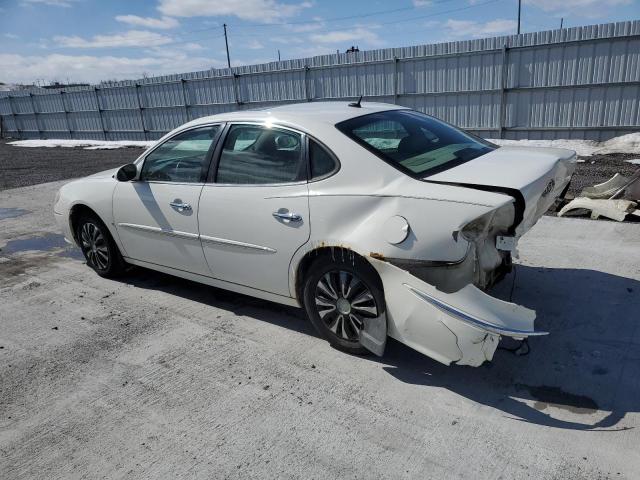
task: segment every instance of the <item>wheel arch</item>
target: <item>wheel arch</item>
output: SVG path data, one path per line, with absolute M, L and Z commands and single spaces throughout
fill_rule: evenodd
M 93 209 L 87 205 L 83 203 L 77 203 L 72 206 L 69 211 L 69 223 L 71 231 L 74 240 L 77 245 L 79 240 L 77 237 L 77 228 L 79 219 L 84 215 L 92 215 L 99 219 L 103 224 L 107 225 L 97 212 Z
M 365 256 L 348 247 L 342 246 L 328 246 L 324 245 L 310 250 L 305 253 L 299 261 L 294 271 L 294 293 L 300 305 L 304 307 L 304 294 L 303 296 L 304 283 L 308 272 L 315 262 L 320 261 L 325 258 L 357 258 L 363 260 L 363 265 L 378 279 L 380 289 L 384 292 L 382 281 L 378 272 L 370 263 Z

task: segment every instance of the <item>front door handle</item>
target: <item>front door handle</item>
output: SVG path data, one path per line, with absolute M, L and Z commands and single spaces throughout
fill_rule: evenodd
M 190 211 L 192 208 L 190 204 L 177 201 L 174 201 L 169 203 L 171 207 L 175 208 L 180 212 L 186 211 Z
M 272 213 L 273 217 L 280 219 L 294 222 L 298 222 L 302 220 L 302 216 L 298 214 L 290 212 L 282 212 L 278 211 Z

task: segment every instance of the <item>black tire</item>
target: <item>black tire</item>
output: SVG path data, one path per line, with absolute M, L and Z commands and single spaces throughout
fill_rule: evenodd
M 83 214 L 78 220 L 76 224 L 76 237 L 79 245 L 85 257 L 87 265 L 91 267 L 100 277 L 113 278 L 120 276 L 126 270 L 126 265 L 108 229 L 104 224 L 97 216 L 89 214 Z
M 322 255 L 315 260 L 306 274 L 303 291 L 303 302 L 308 316 L 318 333 L 334 347 L 342 351 L 353 354 L 369 354 L 368 350 L 361 345 L 358 339 L 359 326 L 361 328 L 363 318 L 381 315 L 385 310 L 384 294 L 381 282 L 374 268 L 364 259 L 348 251 L 337 250 L 335 255 Z M 332 286 L 336 299 L 327 286 Z M 340 309 L 338 303 L 341 299 L 346 300 L 342 304 Z M 352 315 L 360 320 L 360 324 L 353 319 Z M 329 303 L 333 304 L 333 309 L 325 305 Z M 343 289 L 344 284 L 351 288 Z M 369 292 L 370 298 L 363 292 Z M 338 316 L 342 316 L 342 324 L 340 321 Z

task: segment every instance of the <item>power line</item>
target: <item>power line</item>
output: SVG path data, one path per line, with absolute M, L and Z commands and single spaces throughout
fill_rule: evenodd
M 251 24 L 237 25 L 234 27 L 239 28 L 267 27 L 276 26 L 311 24 L 353 19 L 358 18 L 365 18 L 378 15 L 387 14 L 410 10 L 414 10 L 418 7 L 410 6 L 406 7 L 378 11 L 365 14 L 359 14 L 347 16 L 337 17 L 315 20 L 308 20 L 287 22 L 271 23 L 263 23 Z M 442 3 L 456 0 L 442 0 L 433 3 Z
M 488 1 L 447 10 L 436 12 L 430 14 L 400 19 L 379 23 L 376 24 L 380 26 L 416 21 L 443 15 L 450 13 L 453 13 L 483 6 L 504 1 L 506 0 L 488 0 Z M 313 31 L 314 34 L 329 33 L 335 31 L 335 29 L 341 27 L 335 27 L 333 28 Z M 247 37 L 262 37 L 262 34 L 237 33 L 236 36 Z M 289 36 L 300 35 L 299 31 L 298 32 L 287 33 L 277 35 L 286 37 Z

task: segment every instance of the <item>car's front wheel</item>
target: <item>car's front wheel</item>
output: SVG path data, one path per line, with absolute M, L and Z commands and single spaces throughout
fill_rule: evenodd
M 101 276 L 109 278 L 116 277 L 123 273 L 126 265 L 111 235 L 104 223 L 96 217 L 92 215 L 87 215 L 80 218 L 76 226 L 76 238 L 89 266 Z
M 365 260 L 349 253 L 348 258 L 333 258 L 328 255 L 319 257 L 309 269 L 304 286 L 304 304 L 308 315 L 316 330 L 336 348 L 349 353 L 361 354 L 369 352 L 360 344 L 359 334 L 368 318 L 374 318 L 384 313 L 385 305 L 383 292 L 380 280 L 375 271 Z

